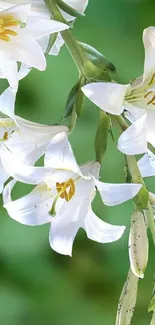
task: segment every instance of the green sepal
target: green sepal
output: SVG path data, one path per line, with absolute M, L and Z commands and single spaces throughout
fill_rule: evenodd
M 89 61 L 90 61 L 96 66 L 102 70 L 105 71 L 112 72 L 116 72 L 116 70 L 115 66 L 104 57 L 102 53 L 101 53 L 93 47 L 85 43 L 79 42 L 80 46 L 81 45 L 85 52 Z
M 138 210 L 147 210 L 148 208 L 149 197 L 149 193 L 146 187 L 144 186 L 142 186 L 142 187 L 138 193 L 135 197 L 134 199 L 134 203 L 136 204 Z
M 61 0 L 55 0 L 55 1 L 59 8 L 68 14 L 74 17 L 81 17 L 85 16 L 84 14 L 80 12 L 73 8 L 63 1 Z
M 57 38 L 58 33 L 57 32 L 52 34 L 51 33 L 48 44 L 45 54 L 46 55 L 48 55 L 55 42 Z
M 108 135 L 109 131 L 110 123 L 110 118 L 104 111 L 100 110 L 100 119 L 96 134 L 95 141 L 95 145 L 96 161 L 97 161 L 101 164 L 103 156 L 106 150 L 107 146 Z

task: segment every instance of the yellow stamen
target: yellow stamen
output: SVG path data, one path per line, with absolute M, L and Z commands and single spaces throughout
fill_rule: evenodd
M 146 104 L 149 105 L 151 105 L 149 104 L 155 105 L 155 95 L 154 95 L 151 100 Z
M 153 82 L 154 84 L 155 78 L 155 73 L 154 73 L 149 83 L 148 82 L 149 87 Z
M 6 140 L 7 140 L 9 136 L 8 132 L 5 132 L 3 136 L 3 139 Z
M 151 93 L 152 95 L 152 91 L 150 91 L 144 95 L 144 98 L 147 98 Z
M 5 32 L 10 35 L 16 36 L 17 34 L 18 33 L 14 31 L 9 29 L 6 29 Z
M 73 179 L 69 179 L 67 182 L 59 183 L 57 181 L 56 186 L 56 188 L 59 195 L 60 192 L 60 196 L 61 198 L 66 200 L 67 202 L 71 200 L 75 193 L 75 185 Z
M 9 41 L 12 39 L 7 35 L 17 36 L 17 32 L 9 28 L 9 29 L 6 27 L 14 27 L 20 25 L 20 21 L 16 20 L 12 15 L 9 15 L 5 16 L 1 16 L 0 19 L 0 39 L 5 41 Z

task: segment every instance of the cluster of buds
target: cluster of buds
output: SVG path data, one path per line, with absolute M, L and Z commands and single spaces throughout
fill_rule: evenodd
M 89 0 L 5 0 L 0 2 L 0 78 L 7 79 L 9 86 L 0 96 L 0 132 L 1 136 L 0 155 L 0 166 L 1 170 L 0 185 L 4 207 L 11 218 L 25 225 L 35 226 L 50 223 L 49 241 L 51 248 L 58 253 L 71 256 L 74 240 L 79 228 L 83 228 L 89 239 L 102 243 L 108 243 L 113 242 L 121 238 L 125 230 L 125 226 L 113 225 L 107 223 L 100 219 L 93 211 L 91 206 L 97 191 L 106 206 L 115 206 L 133 198 L 134 202 L 129 239 L 129 250 L 130 270 L 119 302 L 116 325 L 130 325 L 136 302 L 138 283 L 139 278 L 143 278 L 148 259 L 149 246 L 147 233 L 149 227 L 155 244 L 154 205 L 154 195 L 149 193 L 145 185 L 143 178 L 155 175 L 155 107 L 155 27 L 149 27 L 144 30 L 143 37 L 145 51 L 144 74 L 126 85 L 120 84 L 111 79 L 111 73 L 114 79 L 116 68 L 103 55 L 90 45 L 75 40 L 71 33 L 76 17 L 83 16 Z M 69 94 L 62 121 L 67 124 L 45 125 L 26 120 L 16 115 L 15 110 L 16 97 L 20 80 L 24 78 L 35 68 L 41 71 L 46 69 L 46 55 L 58 55 L 61 48 L 65 43 L 78 69 L 79 78 Z M 69 141 L 69 137 L 75 128 L 77 118 L 82 117 L 85 95 L 100 109 L 100 117 L 95 139 L 95 160 L 86 162 L 79 167 Z M 106 150 L 108 136 L 112 135 L 112 128 L 117 124 L 121 132 L 117 147 L 125 155 L 126 173 L 126 182 L 122 184 L 111 184 L 100 181 L 100 170 Z M 28 194 L 16 200 L 12 200 L 12 191 L 17 181 L 27 184 L 35 185 L 34 189 Z M 35 164 L 38 159 L 44 155 L 44 165 L 39 168 Z M 138 162 L 134 155 L 145 154 Z M 154 312 L 155 308 L 151 300 L 150 311 Z

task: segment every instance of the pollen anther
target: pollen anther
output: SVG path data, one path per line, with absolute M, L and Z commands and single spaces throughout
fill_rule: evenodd
M 154 73 L 149 83 L 148 84 L 148 85 L 152 85 L 154 83 L 155 79 L 155 73 Z
M 17 32 L 7 27 L 14 27 L 20 25 L 20 21 L 16 20 L 12 15 L 8 15 L 6 16 L 2 16 L 0 19 L 0 39 L 5 41 L 9 41 L 12 39 L 8 36 L 10 35 L 15 36 L 17 36 Z
M 154 95 L 151 100 L 146 104 L 149 105 L 151 105 L 149 104 L 155 105 L 155 95 Z
M 71 200 L 75 193 L 75 185 L 73 179 L 70 179 L 66 182 L 61 183 L 57 182 L 56 185 L 57 192 L 61 195 L 60 196 L 61 198 L 66 200 L 67 202 Z

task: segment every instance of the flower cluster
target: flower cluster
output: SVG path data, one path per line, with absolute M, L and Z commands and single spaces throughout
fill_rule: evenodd
M 9 0 L 0 1 L 0 78 L 8 80 L 8 87 L 0 96 L 0 137 L 1 141 L 0 152 L 0 190 L 3 195 L 4 207 L 11 218 L 25 225 L 34 226 L 50 223 L 49 243 L 52 249 L 61 254 L 72 256 L 72 249 L 74 240 L 79 228 L 83 228 L 89 239 L 102 243 L 109 243 L 117 240 L 124 234 L 125 226 L 107 224 L 97 216 L 92 209 L 92 203 L 98 191 L 104 204 L 108 206 L 118 205 L 130 199 L 134 198 L 134 209 L 131 219 L 131 226 L 129 238 L 129 247 L 130 271 L 120 300 L 116 324 L 121 325 L 130 323 L 135 305 L 138 285 L 138 278 L 143 278 L 148 259 L 148 246 L 147 228 L 150 228 L 155 243 L 154 207 L 155 203 L 154 195 L 147 190 L 143 177 L 155 176 L 155 107 L 155 27 L 150 27 L 144 30 L 143 37 L 145 51 L 144 74 L 126 85 L 118 84 L 110 78 L 111 73 L 115 73 L 115 67 L 100 53 L 90 45 L 78 42 L 72 37 L 71 29 L 77 16 L 83 16 L 89 0 Z M 20 80 L 24 78 L 35 68 L 41 71 L 46 69 L 46 55 L 58 55 L 63 43 L 67 45 L 78 68 L 80 76 L 78 81 L 69 94 L 64 116 L 64 120 L 69 120 L 69 125 L 43 125 L 26 120 L 16 115 L 15 110 L 16 97 Z M 68 139 L 76 124 L 76 119 L 82 115 L 84 99 L 84 95 L 100 108 L 100 118 L 95 140 L 95 149 L 96 159 L 79 166 Z M 126 173 L 126 182 L 122 184 L 111 184 L 100 181 L 100 170 L 107 144 L 107 139 L 114 125 L 120 126 L 121 134 L 118 140 L 118 149 L 125 155 Z M 29 194 L 12 201 L 12 191 L 17 181 L 35 186 Z M 42 155 L 44 159 L 44 165 L 39 168 L 35 164 Z M 137 161 L 134 155 L 145 154 Z

